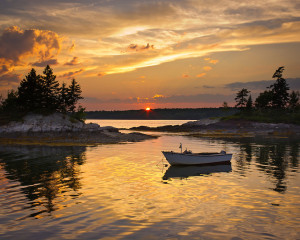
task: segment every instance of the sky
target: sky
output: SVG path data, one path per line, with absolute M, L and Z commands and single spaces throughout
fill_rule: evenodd
M 279 66 L 286 66 L 282 76 L 287 79 L 291 90 L 300 90 L 300 2 L 292 0 L 237 1 L 227 0 L 174 0 L 170 1 L 140 0 L 56 0 L 49 1 L 40 0 L 0 0 L 0 94 L 5 97 L 9 89 L 17 89 L 20 82 L 33 67 L 40 75 L 47 64 L 52 68 L 59 82 L 69 84 L 74 77 L 80 85 L 84 99 L 79 103 L 88 110 L 119 110 L 151 108 L 186 108 L 219 107 L 226 101 L 230 106 L 234 106 L 234 97 L 241 88 L 248 88 L 254 98 L 274 82 L 272 75 Z

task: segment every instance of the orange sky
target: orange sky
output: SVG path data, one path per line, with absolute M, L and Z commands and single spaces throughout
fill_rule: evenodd
M 292 90 L 300 90 L 300 69 L 299 64 L 300 42 L 300 5 L 291 0 L 281 1 L 272 0 L 244 2 L 224 0 L 211 2 L 198 0 L 149 1 L 128 0 L 104 1 L 79 0 L 71 2 L 67 0 L 54 1 L 34 0 L 1 0 L 0 5 L 0 92 L 4 97 L 9 89 L 16 89 L 20 81 L 33 66 L 40 74 L 47 63 L 53 68 L 59 82 L 69 83 L 73 77 L 80 83 L 85 99 L 80 103 L 89 110 L 113 110 L 150 108 L 197 107 L 220 107 L 225 100 L 233 107 L 235 93 L 243 87 L 247 87 L 252 93 L 254 97 L 268 85 L 275 70 L 280 66 L 285 66 L 284 76 L 288 81 Z

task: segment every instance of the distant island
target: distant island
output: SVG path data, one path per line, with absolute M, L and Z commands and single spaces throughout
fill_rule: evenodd
M 120 119 L 153 120 L 198 120 L 208 118 L 218 118 L 232 115 L 240 111 L 235 108 L 225 108 L 221 107 L 219 108 L 184 108 L 162 109 L 151 109 L 147 111 L 143 109 L 139 110 L 115 111 L 87 111 L 85 116 L 89 119 Z

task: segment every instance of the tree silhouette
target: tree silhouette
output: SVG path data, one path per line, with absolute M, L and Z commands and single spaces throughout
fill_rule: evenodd
M 251 110 L 253 106 L 253 103 L 251 95 L 250 95 L 248 99 L 246 104 L 246 108 L 247 110 Z
M 67 110 L 69 104 L 68 101 L 69 103 L 68 96 L 68 88 L 67 88 L 65 83 L 63 83 L 61 88 L 60 89 L 59 100 L 60 104 L 59 107 L 59 111 L 64 113 L 68 111 Z
M 270 108 L 272 105 L 273 93 L 269 91 L 264 91 L 262 94 L 261 92 L 257 98 L 256 97 L 255 103 L 255 107 L 258 109 L 263 109 Z
M 248 92 L 249 93 L 251 92 L 244 88 L 242 90 L 238 92 L 236 97 L 235 100 L 238 103 L 234 106 L 241 108 L 245 108 L 247 103 Z
M 3 97 L 1 95 L 0 97 L 0 111 L 8 111 L 17 110 L 19 109 L 14 109 L 18 102 L 18 92 L 13 90 L 9 90 L 11 91 L 8 91 L 7 98 L 5 100 L 1 98 Z
M 284 70 L 284 66 L 282 66 L 277 69 L 273 75 L 272 79 L 273 78 L 277 78 L 275 83 L 269 87 L 273 95 L 272 98 L 272 105 L 273 107 L 278 109 L 282 109 L 286 107 L 289 100 L 289 94 L 288 92 L 289 88 L 287 82 L 286 84 L 286 80 L 282 77 L 282 73 Z
M 41 101 L 42 107 L 43 109 L 47 109 L 47 111 L 53 111 L 53 112 L 57 110 L 59 105 L 59 84 L 57 80 L 56 81 L 56 77 L 53 73 L 53 70 L 51 69 L 49 65 L 47 65 L 43 72 L 44 76 L 42 77 L 43 81 L 42 98 L 42 103 Z
M 61 87 L 60 87 L 55 75 L 49 65 L 47 65 L 43 72 L 44 75 L 37 75 L 35 69 L 31 70 L 20 83 L 18 90 L 9 92 L 7 98 L 1 101 L 0 108 L 0 114 L 8 115 L 13 109 L 15 112 L 19 111 L 16 117 L 22 117 L 19 115 L 24 115 L 30 112 L 42 113 L 43 114 L 48 114 L 56 112 L 60 112 L 65 113 L 70 112 L 74 113 L 76 109 L 76 105 L 79 100 L 83 98 L 81 95 L 82 92 L 79 84 L 73 79 L 71 84 L 68 88 L 64 82 Z M 83 115 L 84 110 L 81 106 L 79 116 Z
M 78 100 L 82 99 L 81 94 L 81 89 L 78 83 L 77 83 L 75 79 L 73 79 L 71 84 L 68 89 L 68 106 L 67 110 L 71 112 L 75 112 L 74 111 L 76 107 L 77 106 L 75 106 L 78 101 Z
M 43 83 L 42 77 L 39 75 L 37 75 L 35 69 L 32 69 L 25 78 L 20 82 L 20 86 L 18 88 L 18 104 L 21 110 L 29 112 L 32 111 L 40 111 L 42 108 L 41 104 L 43 99 L 42 94 L 44 88 Z

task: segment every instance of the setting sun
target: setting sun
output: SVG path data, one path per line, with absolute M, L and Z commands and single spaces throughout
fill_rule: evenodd
M 148 107 L 144 110 L 149 111 L 152 109 L 149 107 Z

